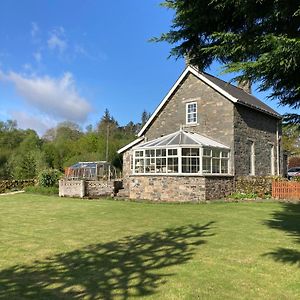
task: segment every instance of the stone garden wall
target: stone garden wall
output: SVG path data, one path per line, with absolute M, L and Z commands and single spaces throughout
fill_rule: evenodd
M 3 193 L 9 190 L 21 190 L 28 186 L 32 186 L 36 183 L 34 179 L 30 179 L 28 180 L 4 180 L 0 181 L 0 193 Z
M 268 176 L 240 176 L 236 178 L 235 187 L 235 192 L 239 193 L 250 194 L 256 194 L 261 197 L 265 195 L 271 195 L 272 191 L 272 181 L 277 178 L 276 177 Z
M 233 176 L 219 176 L 221 177 L 215 176 L 207 176 L 205 178 L 206 196 L 206 200 L 210 200 L 219 199 L 223 198 L 233 193 L 235 188 L 234 184 L 234 180 Z
M 129 176 L 129 198 L 134 199 L 145 199 L 153 201 L 180 202 L 197 202 L 214 199 L 219 199 L 233 192 L 233 177 L 213 177 L 191 176 L 144 176 Z
M 120 181 L 96 181 L 74 180 L 69 180 L 63 179 L 59 181 L 59 196 L 64 197 L 79 197 L 84 198 L 82 197 L 97 198 L 103 196 L 112 196 L 117 192 L 120 187 Z

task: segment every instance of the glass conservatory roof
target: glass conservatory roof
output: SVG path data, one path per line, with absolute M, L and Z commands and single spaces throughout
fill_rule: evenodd
M 158 147 L 165 148 L 174 147 L 193 146 L 208 147 L 212 147 L 225 149 L 229 149 L 229 147 L 213 140 L 207 137 L 200 135 L 196 133 L 189 132 L 182 130 L 177 131 L 177 132 L 146 142 L 135 147 L 132 149 L 140 149 Z
M 90 168 L 95 168 L 99 165 L 105 165 L 109 164 L 105 161 L 98 161 L 96 162 L 79 162 L 69 167 L 71 169 Z

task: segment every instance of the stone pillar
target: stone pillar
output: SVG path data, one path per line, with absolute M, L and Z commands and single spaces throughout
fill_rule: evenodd
M 60 180 L 59 181 L 59 197 L 64 197 L 65 193 L 64 194 L 65 190 L 64 192 L 65 181 L 62 179 Z
M 85 195 L 85 180 L 81 180 L 80 183 L 81 184 L 80 187 L 80 198 L 83 198 Z

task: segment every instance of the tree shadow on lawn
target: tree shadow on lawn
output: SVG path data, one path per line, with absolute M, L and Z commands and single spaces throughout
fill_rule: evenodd
M 283 203 L 282 206 L 282 211 L 277 211 L 273 213 L 273 218 L 267 221 L 266 224 L 273 229 L 277 229 L 282 230 L 288 233 L 288 235 L 294 238 L 296 243 L 300 243 L 300 203 L 294 204 L 296 203 Z M 300 251 L 293 249 L 284 248 L 280 247 L 271 252 L 264 254 L 267 256 L 271 256 L 276 261 L 291 264 L 298 265 L 300 268 Z
M 207 233 L 214 222 L 210 222 L 202 226 L 198 225 L 190 225 L 169 229 L 159 232 L 151 232 L 136 236 L 129 236 L 117 241 L 101 244 L 95 244 L 67 253 L 60 254 L 39 261 L 35 261 L 33 265 L 17 265 L 0 272 L 0 299 L 103 299 L 126 299 L 131 296 L 137 296 L 150 295 L 156 293 L 158 287 L 166 282 L 166 278 L 175 274 L 167 272 L 163 269 L 190 261 L 198 247 L 207 242 L 202 239 L 214 235 Z

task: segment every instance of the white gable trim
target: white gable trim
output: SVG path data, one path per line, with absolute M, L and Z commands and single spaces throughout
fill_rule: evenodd
M 117 151 L 118 154 L 120 154 L 124 152 L 134 146 L 140 142 L 144 140 L 144 137 L 139 137 L 139 138 L 128 144 Z
M 203 76 L 203 75 L 194 68 L 190 66 L 187 66 L 186 68 L 178 79 L 165 97 L 161 102 L 149 119 L 143 127 L 138 134 L 138 137 L 141 137 L 149 126 L 153 120 L 163 107 L 173 93 L 188 73 L 191 73 L 197 77 L 218 92 L 234 103 L 238 102 L 238 99 L 232 96 L 224 90 L 222 89 L 211 81 Z

